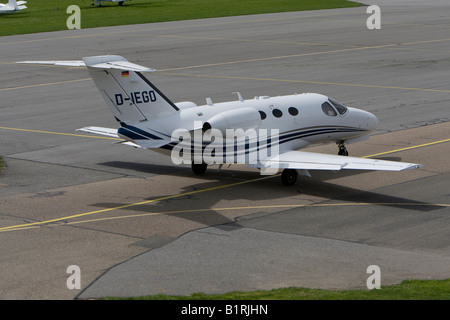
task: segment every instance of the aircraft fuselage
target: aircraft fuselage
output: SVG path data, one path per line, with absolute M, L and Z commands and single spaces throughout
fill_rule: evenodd
M 265 130 L 279 129 L 279 143 L 280 151 L 287 150 L 296 150 L 312 144 L 355 140 L 359 139 L 373 131 L 378 124 L 378 120 L 372 113 L 355 108 L 345 107 L 339 111 L 330 101 L 329 97 L 319 94 L 305 93 L 292 95 L 273 97 L 261 96 L 253 99 L 224 102 L 199 106 L 187 102 L 175 104 L 180 107 L 180 111 L 173 115 L 132 124 L 121 125 L 125 127 L 119 132 L 121 136 L 132 142 L 137 138 L 145 138 L 135 134 L 133 128 L 138 128 L 155 136 L 163 138 L 171 137 L 174 131 L 180 129 L 192 130 L 201 129 L 195 123 L 206 124 L 218 115 L 217 123 L 212 123 L 209 128 L 218 128 L 223 124 L 224 128 Z M 226 132 L 223 132 L 223 138 L 226 139 Z M 165 146 L 163 149 L 168 150 Z

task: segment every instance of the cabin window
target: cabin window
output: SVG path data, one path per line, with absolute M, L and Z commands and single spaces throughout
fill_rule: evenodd
M 273 109 L 272 114 L 277 118 L 283 117 L 282 116 L 283 114 L 281 110 L 277 109 Z
M 337 110 L 340 113 L 338 114 L 344 115 L 348 110 L 348 108 L 339 102 L 333 99 L 329 98 L 329 100 Z
M 262 120 L 266 119 L 267 116 L 265 112 L 261 111 L 259 111 L 261 117 L 261 121 Z
M 288 110 L 289 114 L 293 116 L 299 115 L 297 114 L 299 113 L 297 108 L 293 107 L 290 107 Z
M 337 116 L 337 114 L 333 107 L 327 102 L 324 102 L 322 105 L 322 109 L 325 114 L 329 116 Z

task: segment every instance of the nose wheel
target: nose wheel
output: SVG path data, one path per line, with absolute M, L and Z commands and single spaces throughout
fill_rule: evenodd
M 338 141 L 339 152 L 338 150 L 338 155 L 344 156 L 348 156 L 349 154 L 347 148 L 345 147 L 345 143 L 344 141 L 340 141 L 339 143 Z

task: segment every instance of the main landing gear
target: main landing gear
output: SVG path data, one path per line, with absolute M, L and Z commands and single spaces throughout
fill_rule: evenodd
M 349 154 L 345 146 L 345 141 L 340 141 L 338 142 L 337 142 L 339 149 L 338 155 L 344 156 L 348 156 Z
M 281 180 L 284 186 L 291 186 L 295 184 L 297 180 L 297 176 L 298 176 L 297 170 L 293 169 L 284 169 L 282 172 L 281 176 Z
M 297 178 L 298 175 L 297 170 L 293 169 L 285 169 L 282 171 L 281 178 L 282 184 L 285 186 L 292 186 L 296 184 Z M 198 164 L 194 163 L 192 163 L 191 167 L 193 172 L 197 175 L 201 175 L 205 173 L 208 165 L 205 163 Z
M 298 174 L 296 169 L 284 169 L 281 176 L 281 180 L 284 186 L 292 186 L 296 183 Z M 196 164 L 197 163 L 192 163 L 191 168 L 193 172 L 197 175 L 201 175 L 205 173 L 208 165 L 206 163 Z
M 196 175 L 200 175 L 205 173 L 207 169 L 207 163 L 205 163 L 197 164 L 193 162 L 191 166 L 192 170 Z

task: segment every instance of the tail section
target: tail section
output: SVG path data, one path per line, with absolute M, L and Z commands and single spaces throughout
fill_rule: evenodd
M 157 71 L 152 69 L 129 62 L 121 56 L 107 55 L 102 56 L 85 57 L 82 61 L 78 60 L 66 61 L 22 61 L 16 63 L 38 64 L 77 67 L 86 66 L 91 76 L 104 98 L 107 104 L 118 121 L 128 123 L 145 121 L 172 115 L 179 111 L 179 108 L 172 102 L 141 73 Z
M 155 71 L 155 70 L 129 63 L 125 58 L 118 56 L 98 56 L 92 57 L 82 58 L 92 78 L 99 89 L 109 107 L 116 118 L 123 122 L 140 122 L 171 115 L 179 111 L 178 107 L 172 102 L 140 72 L 145 71 Z

